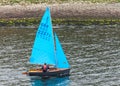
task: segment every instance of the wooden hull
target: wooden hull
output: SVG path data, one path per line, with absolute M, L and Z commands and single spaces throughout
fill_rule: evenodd
M 34 76 L 47 77 L 58 77 L 69 76 L 70 69 L 59 69 L 51 68 L 51 70 L 50 68 L 48 72 L 42 72 L 42 70 L 40 69 L 34 70 L 30 70 L 28 73 L 29 76 Z

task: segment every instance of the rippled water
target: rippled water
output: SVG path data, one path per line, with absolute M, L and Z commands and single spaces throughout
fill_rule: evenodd
M 118 27 L 97 26 L 93 27 L 94 26 L 90 26 L 88 27 L 67 27 L 63 29 L 60 28 L 54 29 L 58 35 L 62 44 L 64 50 L 71 66 L 71 76 L 63 78 L 55 78 L 47 80 L 33 79 L 32 79 L 28 76 L 22 74 L 22 72 L 24 72 L 30 68 L 34 66 L 28 63 L 29 58 L 36 31 L 36 29 L 0 29 L 0 86 L 114 86 L 119 86 L 120 84 L 120 28 Z

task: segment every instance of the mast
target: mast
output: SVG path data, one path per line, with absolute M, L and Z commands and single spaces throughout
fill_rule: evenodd
M 56 45 L 55 38 L 55 34 L 53 30 L 53 26 L 52 29 L 52 34 L 54 45 L 54 53 L 55 63 L 55 67 L 57 67 L 57 63 L 58 63 L 56 55 Z M 50 13 L 50 17 L 51 25 L 52 25 L 51 12 Z
M 54 54 L 56 63 L 55 67 L 57 67 L 58 63 L 58 61 L 56 55 L 56 45 L 55 34 L 57 33 L 54 33 Z

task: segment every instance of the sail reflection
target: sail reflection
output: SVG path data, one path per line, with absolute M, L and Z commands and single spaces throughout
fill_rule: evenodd
M 31 81 L 32 86 L 69 86 L 70 81 L 69 78 L 70 77 L 59 77 L 61 78 L 56 78 L 44 79 L 36 78 L 32 78 Z

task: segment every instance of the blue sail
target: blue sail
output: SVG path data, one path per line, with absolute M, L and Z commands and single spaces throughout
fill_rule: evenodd
M 61 45 L 58 38 L 56 34 L 55 34 L 56 48 L 56 53 L 57 63 L 56 64 L 57 68 L 70 68 L 70 66 L 65 55 Z
M 55 65 L 55 61 L 56 63 L 54 56 L 55 58 L 54 53 L 55 53 L 54 48 L 54 40 L 52 26 L 50 11 L 49 7 L 48 9 L 47 7 L 46 10 L 43 16 L 40 24 L 38 28 L 38 30 L 36 34 L 36 36 L 33 47 L 32 52 L 30 59 L 30 63 L 35 64 L 42 64 L 46 63 L 48 64 Z

